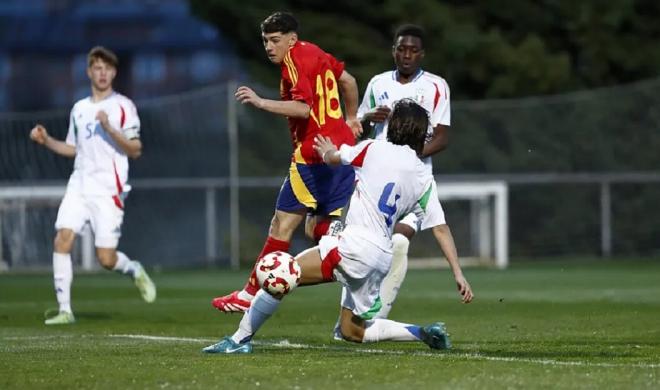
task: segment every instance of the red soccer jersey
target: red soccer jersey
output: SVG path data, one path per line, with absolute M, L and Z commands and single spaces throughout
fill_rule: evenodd
M 314 139 L 317 134 L 329 136 L 337 147 L 343 144 L 354 145 L 355 141 L 351 130 L 343 118 L 339 97 L 337 81 L 344 69 L 344 64 L 312 43 L 299 40 L 288 52 L 281 64 L 281 71 L 280 94 L 282 100 L 293 100 L 305 102 L 311 107 L 309 118 L 288 118 L 289 126 L 294 151 L 293 160 L 298 163 L 315 164 L 323 162 L 313 149 Z

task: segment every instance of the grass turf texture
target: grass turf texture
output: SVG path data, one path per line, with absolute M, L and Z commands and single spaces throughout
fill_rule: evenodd
M 160 295 L 154 304 L 143 303 L 130 280 L 110 273 L 75 276 L 72 295 L 77 324 L 50 328 L 43 325 L 43 310 L 55 306 L 50 274 L 0 274 L 0 388 L 302 388 L 491 388 L 660 388 L 660 262 L 516 264 L 506 271 L 467 269 L 467 275 L 478 298 L 470 305 L 460 304 L 448 271 L 410 271 L 390 318 L 422 324 L 440 320 L 446 322 L 454 344 L 452 352 L 433 351 L 421 343 L 382 343 L 359 345 L 331 340 L 331 332 L 338 310 L 339 286 L 335 284 L 302 288 L 292 293 L 256 337 L 255 354 L 222 356 L 202 354 L 199 349 L 234 331 L 242 316 L 221 314 L 211 307 L 210 298 L 243 285 L 246 272 L 208 271 L 153 274 Z

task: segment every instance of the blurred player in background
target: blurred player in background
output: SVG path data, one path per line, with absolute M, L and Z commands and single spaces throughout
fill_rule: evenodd
M 346 228 L 339 235 L 327 235 L 320 239 L 319 245 L 303 252 L 295 257 L 301 268 L 301 286 L 336 281 L 341 282 L 346 292 L 343 298 L 340 322 L 341 335 L 346 340 L 355 342 L 402 341 L 421 341 L 435 349 L 449 349 L 451 345 L 443 323 L 435 323 L 425 327 L 375 317 L 382 305 L 379 295 L 380 286 L 392 263 L 392 236 L 396 220 L 412 211 L 423 222 L 422 226 L 437 222 L 427 219 L 442 214 L 441 204 L 429 200 L 437 197 L 434 178 L 419 158 L 423 150 L 429 118 L 425 109 L 410 100 L 403 100 L 394 106 L 387 140 L 372 140 L 364 141 L 355 146 L 343 145 L 338 149 L 330 139 L 321 135 L 317 136 L 316 147 L 319 156 L 330 165 L 344 164 L 355 168 L 357 181 L 346 217 Z M 245 313 L 237 331 L 233 335 L 203 349 L 208 353 L 249 353 L 252 349 L 250 339 L 279 306 L 282 297 L 272 296 L 262 290 L 252 302 L 250 309 Z M 468 303 L 474 298 L 469 283 L 462 277 L 459 289 L 463 302 Z M 450 230 L 446 228 L 444 242 L 454 244 Z M 448 256 L 449 262 L 460 270 L 456 257 Z M 431 211 L 434 207 L 441 210 Z
M 59 311 L 54 317 L 46 319 L 45 325 L 68 324 L 76 322 L 71 307 L 70 293 L 73 276 L 71 253 L 76 234 L 80 233 L 85 224 L 89 222 L 94 233 L 97 259 L 103 267 L 132 277 L 145 302 L 153 302 L 157 296 L 155 286 L 139 262 L 130 259 L 123 253 L 116 250 L 121 233 L 121 226 L 124 215 L 124 199 L 130 189 L 128 185 L 128 157 L 137 158 L 141 155 L 142 145 L 139 138 L 140 122 L 135 106 L 131 100 L 113 90 L 112 84 L 116 74 L 118 61 L 116 55 L 106 48 L 98 46 L 89 51 L 87 73 L 91 83 L 91 96 L 78 101 L 71 110 L 68 133 L 65 141 L 56 140 L 49 135 L 46 128 L 38 123 L 31 131 L 30 137 L 33 141 L 44 146 L 57 154 L 75 159 L 73 172 L 69 180 L 65 195 L 60 205 L 55 226 L 57 231 L 54 242 L 53 264 L 54 282 Z
M 445 149 L 448 143 L 448 129 L 450 125 L 450 90 L 445 80 L 441 77 L 425 71 L 420 66 L 425 55 L 424 48 L 425 32 L 420 26 L 407 24 L 399 27 L 395 33 L 392 54 L 397 69 L 376 75 L 370 80 L 357 114 L 365 128 L 373 128 L 374 139 L 387 139 L 388 119 L 393 103 L 405 98 L 413 99 L 430 113 L 430 121 L 425 145 L 421 156 L 426 166 L 428 174 L 432 174 L 432 161 L 431 156 Z M 420 227 L 421 221 L 411 212 L 397 222 L 394 231 L 394 255 L 391 271 L 385 279 L 381 291 L 383 307 L 378 316 L 386 319 L 407 272 L 407 261 L 409 241 Z M 437 238 L 442 236 L 447 225 L 443 223 L 430 227 Z M 452 266 L 457 283 L 460 285 L 462 275 Z
M 314 137 L 318 134 L 329 137 L 335 145 L 347 144 L 353 145 L 362 128 L 357 116 L 358 92 L 355 80 L 344 68 L 344 64 L 312 43 L 299 40 L 297 34 L 298 22 L 290 13 L 275 12 L 262 22 L 261 27 L 263 44 L 269 60 L 280 67 L 281 73 L 280 91 L 281 100 L 263 99 L 247 86 L 239 87 L 235 95 L 237 100 L 244 104 L 249 104 L 268 112 L 288 117 L 293 152 L 289 172 L 276 201 L 276 210 L 271 222 L 268 237 L 258 259 L 271 252 L 278 251 L 288 251 L 291 238 L 295 230 L 305 219 L 309 211 L 305 230 L 307 235 L 317 240 L 329 230 L 332 220 L 340 217 L 342 209 L 346 204 L 353 189 L 354 173 L 350 166 L 330 167 L 324 164 L 313 148 Z M 243 290 L 213 299 L 213 305 L 223 312 L 245 312 L 259 289 L 254 268 Z M 347 114 L 344 120 L 340 102 L 340 91 Z

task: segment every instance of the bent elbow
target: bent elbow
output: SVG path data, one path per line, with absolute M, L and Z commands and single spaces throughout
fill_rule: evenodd
M 135 160 L 136 159 L 140 158 L 142 154 L 142 148 L 139 148 L 135 150 L 129 155 L 130 158 Z
M 305 103 L 301 103 L 298 107 L 298 111 L 295 115 L 300 118 L 307 119 L 310 117 L 310 113 L 312 108 L 307 104 Z

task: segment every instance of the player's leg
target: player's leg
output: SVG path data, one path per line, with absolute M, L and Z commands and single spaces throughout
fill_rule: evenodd
M 284 296 L 275 297 L 263 290 L 259 290 L 252 301 L 249 309 L 245 312 L 237 330 L 232 336 L 226 336 L 217 343 L 202 349 L 207 353 L 248 353 L 252 351 L 251 340 L 256 333 L 278 308 Z M 300 266 L 301 272 L 300 286 L 319 284 L 333 281 L 332 272 L 338 261 L 334 254 L 326 254 L 326 258 L 321 259 L 321 250 L 317 247 L 313 247 L 296 256 L 296 260 Z
M 334 214 L 328 215 L 322 215 L 308 214 L 305 223 L 305 235 L 316 243 L 325 235 L 337 235 L 342 231 L 344 226 L 341 220 L 341 210 L 340 208 L 335 216 Z
M 51 318 L 45 320 L 45 325 L 69 324 L 75 322 L 71 306 L 71 286 L 73 278 L 73 270 L 71 256 L 71 252 L 75 239 L 75 234 L 73 230 L 69 229 L 61 229 L 57 231 L 54 241 L 53 264 L 53 272 L 54 284 L 58 306 L 58 314 Z
M 45 320 L 45 325 L 69 324 L 75 322 L 71 305 L 71 288 L 73 277 L 73 271 L 71 253 L 75 240 L 76 234 L 81 231 L 88 217 L 82 196 L 76 192 L 68 191 L 65 195 L 59 207 L 55 227 L 57 232 L 54 241 L 54 249 L 52 258 L 53 266 L 54 286 L 59 307 L 58 314 Z
M 345 340 L 360 343 L 364 343 L 384 341 L 419 341 L 423 342 L 433 349 L 451 349 L 451 343 L 443 323 L 437 322 L 427 326 L 422 326 L 394 321 L 386 319 L 378 319 L 366 320 L 356 315 L 351 309 L 342 307 L 340 324 L 342 334 Z
M 140 262 L 131 259 L 124 253 L 116 250 L 121 234 L 121 227 L 124 215 L 124 211 L 110 197 L 95 197 L 90 205 L 91 213 L 90 223 L 95 234 L 95 242 L 97 258 L 101 266 L 108 270 L 111 270 L 131 278 L 136 286 L 139 290 L 143 299 L 147 302 L 153 302 L 156 298 L 156 288 L 148 274 L 144 269 Z
M 317 205 L 316 191 L 317 187 L 318 166 L 292 163 L 289 170 L 289 174 L 282 185 L 276 203 L 276 210 L 270 224 L 269 235 L 261 251 L 257 257 L 255 263 L 262 257 L 269 253 L 276 251 L 288 252 L 291 238 L 296 228 L 304 221 L 307 211 L 316 209 Z M 242 290 L 233 292 L 229 295 L 213 298 L 212 305 L 222 312 L 243 312 L 248 309 L 252 300 L 259 289 L 256 279 L 256 272 L 254 266 L 247 281 Z
M 371 271 L 365 274 L 359 273 L 365 262 L 352 260 L 344 260 L 338 269 L 337 277 L 346 287 L 346 293 L 343 297 L 342 308 L 340 315 L 340 328 L 342 337 L 348 341 L 360 343 L 387 341 L 421 341 L 435 349 L 449 349 L 451 345 L 443 323 L 435 323 L 424 327 L 412 324 L 394 321 L 387 319 L 375 318 L 375 314 L 381 309 L 381 302 L 378 291 L 387 270 L 382 271 L 374 267 Z M 366 250 L 362 254 L 369 257 L 349 257 L 353 259 L 361 259 L 367 261 L 371 258 L 380 258 L 380 261 L 372 264 L 386 263 L 390 254 L 385 252 L 379 256 L 376 250 Z
M 395 225 L 395 233 L 392 237 L 393 248 L 392 265 L 381 286 L 380 295 L 383 305 L 382 309 L 377 313 L 376 318 L 387 318 L 391 310 L 407 272 L 408 264 L 408 252 L 409 244 L 417 229 L 417 217 L 413 214 L 407 214 L 400 222 Z
M 341 262 L 338 274 L 338 278 L 346 288 L 342 298 L 340 317 L 340 328 L 342 337 L 347 341 L 358 342 L 375 342 L 384 340 L 401 341 L 410 341 L 421 340 L 420 327 L 384 319 L 373 319 L 376 313 L 383 308 L 379 294 L 379 288 L 386 273 L 390 262 L 391 254 L 375 245 L 371 245 L 367 243 L 353 251 L 354 255 Z M 358 243 L 349 244 L 341 246 L 342 256 L 346 255 L 347 247 L 351 245 L 357 247 Z M 385 269 L 378 269 L 379 265 L 386 265 Z M 346 241 L 342 238 L 342 244 Z
M 271 222 L 269 231 L 269 235 L 256 261 L 267 254 L 272 252 L 279 251 L 288 252 L 291 238 L 295 230 L 305 218 L 306 210 L 302 209 L 298 211 L 289 212 L 280 210 L 276 210 Z M 231 294 L 219 297 L 213 299 L 212 304 L 219 310 L 225 312 L 244 312 L 250 307 L 250 303 L 260 289 L 256 276 L 256 271 L 254 265 L 247 282 L 242 290 L 232 292 Z

